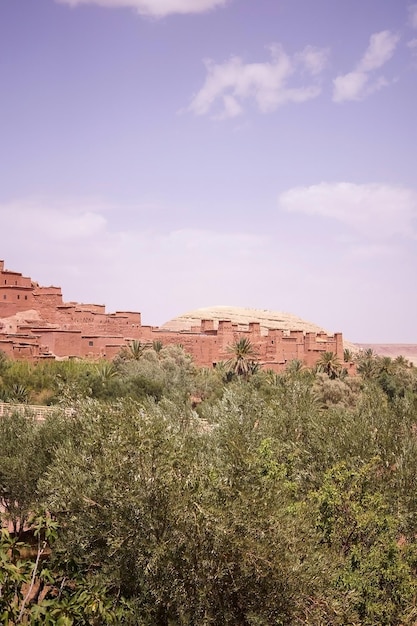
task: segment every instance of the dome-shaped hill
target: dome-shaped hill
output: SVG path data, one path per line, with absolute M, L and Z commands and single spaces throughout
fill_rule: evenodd
M 305 320 L 289 313 L 257 309 L 228 306 L 212 306 L 193 310 L 177 317 L 167 322 L 161 326 L 162 329 L 176 331 L 190 331 L 193 326 L 199 326 L 202 319 L 214 320 L 214 327 L 217 328 L 219 320 L 230 320 L 233 324 L 238 324 L 239 330 L 247 330 L 249 322 L 259 322 L 261 329 L 261 334 L 266 335 L 269 329 L 279 329 L 284 331 L 297 330 L 301 330 L 305 333 L 310 332 L 318 333 L 323 332 L 330 335 L 333 333 L 316 324 Z M 351 349 L 358 350 L 352 343 L 344 341 L 344 345 Z
M 256 322 L 260 323 L 261 329 L 261 333 L 266 335 L 268 329 L 296 330 L 302 330 L 305 332 L 329 332 L 317 325 L 302 319 L 294 315 L 287 313 L 256 309 L 227 306 L 214 306 L 212 307 L 200 308 L 179 316 L 165 323 L 161 328 L 174 331 L 191 330 L 191 326 L 199 326 L 202 319 L 212 319 L 216 329 L 220 320 L 230 320 L 233 324 L 238 324 L 241 330 L 247 330 L 249 322 Z

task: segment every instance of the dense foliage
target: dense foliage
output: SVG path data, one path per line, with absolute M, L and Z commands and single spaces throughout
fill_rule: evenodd
M 137 342 L 110 363 L 67 362 L 17 363 L 0 357 L 0 397 L 7 402 L 49 403 L 57 408 L 42 422 L 11 409 L 0 421 L 0 503 L 10 532 L 3 531 L 0 547 L 0 619 L 4 623 L 76 625 L 119 624 L 146 626 L 234 626 L 378 624 L 411 626 L 417 622 L 417 492 L 417 372 L 404 359 L 390 360 L 366 353 L 357 358 L 357 376 L 347 376 L 343 364 L 326 352 L 314 372 L 295 361 L 280 375 L 258 369 L 253 347 L 238 342 L 230 348 L 231 359 L 212 370 L 197 369 L 180 347 L 144 347 Z

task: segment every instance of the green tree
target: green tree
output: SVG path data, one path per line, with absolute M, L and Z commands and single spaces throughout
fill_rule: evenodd
M 163 343 L 159 340 L 154 340 L 152 343 L 152 347 L 154 351 L 158 354 L 160 353 L 163 348 Z
M 32 626 L 94 626 L 98 624 L 128 624 L 131 611 L 129 606 L 123 599 L 113 597 L 106 585 L 78 575 L 72 577 L 64 576 L 58 565 L 51 562 L 51 552 L 58 534 L 58 526 L 48 515 L 42 514 L 33 517 L 28 523 L 35 544 L 22 542 L 11 536 L 7 530 L 3 529 L 0 538 L 0 619 L 3 624 L 28 624 Z
M 319 372 L 323 372 L 327 374 L 329 378 L 334 379 L 340 376 L 341 370 L 341 364 L 339 359 L 334 352 L 327 351 L 322 354 L 317 362 L 317 369 Z
M 132 340 L 128 345 L 126 349 L 126 354 L 127 358 L 130 358 L 137 361 L 141 359 L 147 347 L 145 344 L 138 340 Z
M 370 380 L 374 378 L 377 372 L 377 365 L 375 359 L 372 357 L 361 357 L 358 361 L 357 367 L 357 371 L 361 376 L 364 380 Z
M 414 565 L 417 554 L 414 543 L 404 550 L 399 541 L 400 533 L 398 519 L 390 514 L 388 505 L 379 489 L 381 470 L 379 460 L 375 459 L 357 471 L 353 471 L 343 464 L 336 466 L 326 474 L 321 488 L 316 495 L 318 510 L 317 527 L 322 539 L 326 544 L 335 567 L 333 577 L 333 599 L 344 614 L 343 623 L 358 623 L 370 626 L 377 624 L 388 626 L 395 624 L 414 624 L 416 612 L 415 600 L 417 585 L 414 574 Z
M 245 337 L 239 338 L 234 343 L 227 347 L 227 351 L 232 355 L 225 363 L 227 369 L 240 377 L 247 378 L 253 371 L 258 358 L 257 353 L 253 345 L 249 339 Z
M 0 350 L 0 377 L 4 374 L 10 365 L 10 362 L 7 356 L 3 350 Z
M 38 507 L 39 503 L 38 482 L 53 461 L 56 449 L 64 438 L 69 434 L 72 424 L 68 419 L 59 415 L 51 415 L 43 422 L 36 421 L 29 413 L 25 414 L 13 412 L 9 412 L 0 419 L 0 503 L 4 513 L 0 516 L 12 524 L 14 533 L 18 535 L 24 531 L 25 525 L 34 509 Z
M 303 371 L 304 367 L 304 365 L 302 361 L 298 359 L 294 359 L 288 362 L 285 372 L 289 375 L 297 375 Z
M 42 483 L 49 509 L 61 522 L 63 531 L 60 546 L 70 560 L 78 563 L 82 573 L 95 569 L 98 577 L 135 604 L 137 623 L 145 625 L 222 624 L 254 624 L 289 623 L 300 588 L 307 580 L 302 552 L 298 555 L 295 544 L 305 546 L 308 539 L 293 506 L 293 488 L 271 442 L 262 439 L 262 427 L 255 424 L 260 417 L 259 395 L 248 387 L 248 393 L 242 397 L 242 389 L 232 389 L 217 407 L 221 418 L 217 429 L 202 429 L 194 413 L 177 402 L 120 403 L 105 407 L 89 401 L 80 408 L 75 440 L 64 445 Z
M 402 355 L 398 355 L 394 360 L 395 365 L 400 367 L 401 368 L 406 368 L 410 367 L 410 362 Z
M 347 348 L 345 348 L 343 354 L 343 358 L 344 362 L 348 363 L 353 361 L 354 356 L 353 351 Z

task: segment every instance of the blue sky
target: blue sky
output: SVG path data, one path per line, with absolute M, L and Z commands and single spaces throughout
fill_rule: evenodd
M 417 216 L 417 3 L 399 0 L 77 0 L 0 0 L 0 254 L 8 268 L 23 272 L 44 284 L 62 285 L 65 300 L 105 303 L 108 310 L 140 310 L 143 323 L 157 325 L 192 308 L 223 304 L 292 312 L 358 342 L 417 342 L 416 324 Z

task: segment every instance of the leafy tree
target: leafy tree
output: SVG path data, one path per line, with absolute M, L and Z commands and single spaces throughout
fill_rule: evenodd
M 42 514 L 34 517 L 29 521 L 35 544 L 24 543 L 11 536 L 7 530 L 2 530 L 0 540 L 0 618 L 3 624 L 29 624 L 33 626 L 93 626 L 104 623 L 109 624 L 131 623 L 129 619 L 132 610 L 123 599 L 114 598 L 105 585 L 94 582 L 88 577 L 75 576 L 71 578 L 63 575 L 59 568 L 50 561 L 50 554 L 58 534 L 58 526 L 48 515 Z
M 17 535 L 30 524 L 30 513 L 45 504 L 50 522 L 57 522 L 56 540 L 49 542 L 35 565 L 45 540 L 45 529 L 18 554 L 10 545 L 20 537 L 9 537 L 4 545 L 0 575 L 10 574 L 3 597 L 15 594 L 10 623 L 16 622 L 35 570 L 34 597 L 24 601 L 23 624 L 138 624 L 145 626 L 239 625 L 243 626 L 379 624 L 411 626 L 415 621 L 417 508 L 415 478 L 417 471 L 417 371 L 403 363 L 363 354 L 357 365 L 369 363 L 356 378 L 334 375 L 334 355 L 323 364 L 332 368 L 316 372 L 296 362 L 280 375 L 260 370 L 252 345 L 240 351 L 244 367 L 225 366 L 201 371 L 178 345 L 145 350 L 140 358 L 118 358 L 112 363 L 77 361 L 31 365 L 11 362 L 1 374 L 3 389 L 25 384 L 30 400 L 45 398 L 71 408 L 66 417 L 57 414 L 40 423 L 18 413 L 0 421 L 0 494 L 6 513 L 2 519 L 14 522 Z
M 222 371 L 222 368 L 217 366 L 213 368 L 199 368 L 197 369 L 193 378 L 191 391 L 192 397 L 196 400 L 198 404 L 205 401 L 212 402 L 221 397 L 224 390 L 224 378 L 226 375 L 226 370 Z
M 337 407 L 347 407 L 354 408 L 358 399 L 358 386 L 355 379 L 345 379 L 345 380 L 329 378 L 326 374 L 318 373 L 314 382 L 313 390 L 315 395 L 322 408 Z
M 7 356 L 3 350 L 0 350 L 0 377 L 4 374 L 10 365 L 10 362 Z
M 380 472 L 378 460 L 374 460 L 355 472 L 340 464 L 326 474 L 322 487 L 317 494 L 318 514 L 317 527 L 336 565 L 333 580 L 333 589 L 337 603 L 344 613 L 343 623 L 358 623 L 370 626 L 376 624 L 387 626 L 394 624 L 413 624 L 415 620 L 415 597 L 417 589 L 413 568 L 417 552 L 414 544 L 404 549 L 399 541 L 399 521 L 390 514 L 388 506 L 378 488 Z
M 256 426 L 260 406 L 254 401 L 258 394 L 249 388 L 242 399 L 242 389 L 231 390 L 218 406 L 219 424 L 217 430 L 202 430 L 194 414 L 177 403 L 168 402 L 136 404 L 126 403 L 105 407 L 91 402 L 80 407 L 76 440 L 65 444 L 41 485 L 47 496 L 48 507 L 61 522 L 63 531 L 60 547 L 84 571 L 96 570 L 96 575 L 135 604 L 137 624 L 257 624 L 288 623 L 302 586 L 306 581 L 304 549 L 294 559 L 295 546 L 308 543 L 308 533 L 301 532 L 301 518 L 294 518 L 293 488 L 271 442 L 263 438 L 263 429 Z
M 69 433 L 72 425 L 67 419 L 57 415 L 51 415 L 43 422 L 39 422 L 32 418 L 30 413 L 24 414 L 20 412 L 9 412 L 0 419 L 0 503 L 4 513 L 2 517 L 12 524 L 14 533 L 18 535 L 24 531 L 26 523 L 34 509 L 38 507 L 39 497 L 37 489 L 39 479 L 43 475 L 54 458 L 56 448 Z

